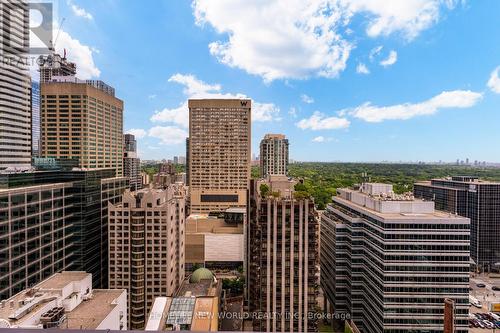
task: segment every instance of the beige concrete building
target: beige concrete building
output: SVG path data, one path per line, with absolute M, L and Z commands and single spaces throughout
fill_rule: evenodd
M 210 216 L 206 214 L 191 214 L 186 221 L 186 245 L 185 250 L 186 254 L 186 269 L 190 271 L 193 266 L 201 266 L 213 269 L 231 268 L 234 269 L 244 265 L 245 259 L 245 248 L 244 221 L 238 222 L 234 222 L 221 218 Z M 241 216 L 247 216 L 243 212 Z
M 240 207 L 245 208 L 247 203 L 247 194 L 249 187 L 251 151 L 251 100 L 245 99 L 204 99 L 200 100 L 189 100 L 189 146 L 188 151 L 189 171 L 188 175 L 191 205 L 191 213 L 221 212 L 230 207 Z
M 160 297 L 156 298 L 148 319 L 145 331 L 200 331 L 204 332 L 215 331 L 219 331 L 219 315 L 221 306 L 222 288 L 222 282 L 216 278 L 212 272 L 205 268 L 200 268 L 188 277 L 184 281 L 173 297 Z
M 154 189 L 145 189 L 135 192 L 126 191 L 122 198 L 122 202 L 116 205 L 109 204 L 109 284 L 111 288 L 122 288 L 129 289 L 130 329 L 144 329 L 146 316 L 156 297 L 173 295 L 184 279 L 185 202 L 186 190 L 183 185 L 171 185 L 166 190 Z
M 266 134 L 260 143 L 260 167 L 261 177 L 265 178 L 271 175 L 287 175 L 288 171 L 289 155 L 289 142 L 283 134 Z
M 79 80 L 71 77 L 53 77 L 51 82 L 41 83 L 41 156 L 68 159 L 78 159 L 80 168 L 115 168 L 119 177 L 123 174 L 123 101 L 115 97 L 113 89 L 103 84 L 100 85 Z
M 127 291 L 123 289 L 112 290 L 108 289 L 92 289 L 92 274 L 79 271 L 64 271 L 55 274 L 31 288 L 22 291 L 8 299 L 0 302 L 0 319 L 3 328 L 39 329 L 48 328 L 91 330 L 127 330 Z
M 249 227 L 250 240 L 249 245 L 250 249 L 248 277 L 249 285 L 249 310 L 257 315 L 253 317 L 253 331 L 270 332 L 317 332 L 317 320 L 315 316 L 319 277 L 319 223 L 313 201 L 302 193 L 298 194 L 294 192 L 294 186 L 297 182 L 284 176 L 276 176 L 263 180 L 256 181 L 251 201 L 253 206 Z M 260 184 L 266 184 L 269 189 L 268 194 L 261 191 Z

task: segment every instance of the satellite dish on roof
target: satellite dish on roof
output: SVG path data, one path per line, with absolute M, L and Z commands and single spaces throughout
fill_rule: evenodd
M 9 322 L 10 321 L 8 321 L 5 319 L 0 319 L 0 328 L 10 328 L 11 326 Z

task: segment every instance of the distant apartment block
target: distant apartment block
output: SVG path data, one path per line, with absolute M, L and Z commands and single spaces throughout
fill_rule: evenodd
M 244 266 L 245 260 L 245 239 L 244 228 L 246 224 L 246 209 L 237 208 L 227 209 L 224 217 L 210 216 L 206 214 L 191 214 L 186 221 L 186 241 L 185 250 L 186 270 L 191 271 L 193 267 L 200 266 L 212 269 L 237 269 Z
M 20 292 L 8 299 L 0 302 L 0 319 L 3 328 L 9 327 L 23 329 L 64 329 L 87 330 L 127 330 L 127 290 L 92 289 L 92 275 L 88 273 L 79 271 L 64 271 L 52 275 L 43 281 Z
M 271 175 L 287 175 L 288 171 L 289 155 L 289 143 L 284 134 L 266 134 L 260 143 L 260 167 L 261 177 L 265 178 Z
M 9 168 L 26 169 L 31 168 L 31 115 L 30 97 L 31 83 L 28 68 L 26 64 L 27 48 L 29 41 L 29 10 L 27 1 L 1 1 L 0 6 L 0 107 L 0 170 Z
M 481 181 L 476 177 L 458 176 L 454 177 L 441 179 L 436 179 L 426 182 L 419 182 L 414 185 L 415 196 L 421 198 L 434 201 L 437 209 L 470 218 L 471 222 L 471 237 L 470 242 L 471 250 L 471 257 L 475 264 L 481 267 L 488 269 L 500 262 L 500 182 Z
M 149 314 L 148 320 L 145 329 L 147 331 L 201 331 L 206 332 L 219 331 L 219 309 L 221 308 L 222 286 L 222 282 L 216 278 L 212 272 L 205 268 L 200 268 L 183 281 L 183 282 L 175 294 L 170 297 L 157 297 Z
M 316 303 L 318 294 L 319 272 L 319 224 L 313 201 L 307 197 L 295 196 L 294 187 L 297 182 L 284 176 L 271 176 L 255 182 L 251 203 L 251 216 L 249 228 L 250 239 L 249 244 L 249 266 L 248 270 L 249 310 L 262 316 L 253 318 L 253 331 L 270 332 L 317 332 Z M 264 190 L 266 186 L 268 190 L 266 194 Z
M 124 176 L 129 179 L 130 188 L 133 192 L 142 188 L 141 169 L 140 160 L 137 154 L 137 142 L 134 135 L 130 134 L 125 134 L 124 137 L 124 161 L 123 159 Z
M 199 100 L 191 99 L 189 103 L 189 124 L 188 163 L 189 169 L 188 173 L 190 197 L 190 208 L 192 213 L 222 212 L 229 207 L 236 207 L 245 208 L 247 203 L 247 193 L 249 189 L 250 169 L 251 113 L 251 100 L 245 99 L 213 99 Z
M 120 204 L 109 204 L 109 284 L 111 288 L 123 288 L 129 290 L 130 329 L 144 329 L 146 319 L 156 297 L 167 296 L 172 296 L 184 279 L 185 206 L 186 188 L 182 185 L 173 185 L 164 190 L 156 189 L 145 189 L 135 192 L 125 191 Z
M 470 220 L 465 218 L 434 210 L 434 202 L 415 199 L 411 193 L 395 194 L 390 184 L 364 183 L 359 190 L 347 189 L 338 189 L 335 197 L 321 217 L 321 285 L 330 312 L 351 320 L 362 333 L 409 332 L 443 332 L 444 322 L 444 299 L 451 298 L 456 304 L 455 319 L 456 332 L 468 333 L 469 295 L 469 234 Z
M 41 133 L 42 139 L 41 156 L 63 159 L 75 159 L 79 161 L 79 166 L 86 169 L 113 168 L 117 170 L 117 175 L 121 176 L 123 172 L 123 102 L 114 96 L 114 91 L 103 84 L 91 84 L 73 77 L 60 76 L 53 77 L 52 81 L 41 83 Z

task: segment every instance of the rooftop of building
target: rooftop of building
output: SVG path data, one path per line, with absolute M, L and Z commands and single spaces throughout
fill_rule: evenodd
M 116 306 L 115 301 L 126 290 L 92 290 L 92 277 L 90 273 L 79 271 L 65 271 L 54 274 L 33 287 L 22 291 L 8 299 L 0 302 L 0 319 L 4 319 L 13 327 L 26 327 L 33 328 L 40 324 L 39 316 L 56 307 L 77 306 L 69 309 L 65 307 L 66 321 L 61 323 L 61 328 L 95 329 Z M 70 299 L 76 299 L 81 303 L 64 303 Z
M 283 134 L 273 134 L 269 133 L 271 134 L 267 134 L 264 136 L 264 140 L 273 139 L 286 139 L 286 136 Z
M 222 285 L 211 271 L 205 268 L 199 268 L 184 280 L 182 284 L 173 297 L 156 297 L 147 321 L 145 330 L 167 330 L 167 326 L 175 329 L 177 325 L 179 329 L 186 329 L 196 331 L 213 331 L 218 329 L 218 311 Z
M 238 98 L 234 99 L 188 99 L 188 107 L 191 108 L 234 108 L 239 109 L 243 108 L 247 109 L 251 108 L 251 99 L 243 98 Z
M 416 184 L 429 185 L 430 185 L 434 182 L 442 181 L 451 182 L 459 184 L 482 185 L 500 185 L 500 181 L 492 181 L 480 179 L 479 177 L 475 176 L 451 176 L 453 177 L 435 178 L 431 179 L 433 180 L 426 181 L 422 181 L 416 182 Z
M 185 279 L 179 288 L 176 293 L 176 297 L 189 297 L 194 296 L 198 297 L 203 296 L 217 296 L 220 291 L 220 283 L 215 276 L 211 271 L 205 268 L 199 268 L 192 273 L 189 278 Z
M 96 329 L 108 315 L 117 305 L 115 301 L 125 290 L 111 290 L 94 289 L 90 301 L 83 302 L 72 311 L 67 314 L 67 318 L 66 325 L 63 325 L 64 328 L 73 329 Z
M 52 276 L 41 282 L 36 286 L 37 290 L 39 288 L 42 290 L 57 290 L 62 288 L 69 284 L 69 283 L 82 280 L 91 274 L 83 271 L 63 271 L 65 272 L 57 273 L 53 274 Z
M 5 188 L 0 188 L 0 194 L 5 193 L 10 193 L 18 191 L 24 192 L 25 191 L 29 192 L 35 190 L 42 190 L 46 189 L 59 188 L 65 186 L 69 186 L 73 183 L 70 181 L 66 182 L 54 183 L 41 184 L 37 185 L 24 186 Z
M 382 219 L 415 220 L 423 219 L 421 220 L 436 219 L 457 219 L 468 220 L 468 219 L 454 215 L 450 213 L 438 211 L 434 209 L 434 202 L 415 198 L 412 193 L 396 194 L 394 193 L 392 185 L 388 184 L 374 183 L 363 183 L 359 189 L 337 189 L 338 196 L 334 197 L 334 201 L 341 202 L 350 205 L 358 206 Z

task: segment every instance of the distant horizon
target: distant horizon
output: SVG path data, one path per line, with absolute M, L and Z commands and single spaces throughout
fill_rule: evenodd
M 331 161 L 309 160 L 298 160 L 291 158 L 289 164 L 300 163 L 343 163 L 366 164 L 409 164 L 414 165 L 423 164 L 442 165 L 446 165 L 468 167 L 484 167 L 484 165 L 475 165 L 473 161 L 468 164 L 457 164 L 455 160 L 454 162 L 448 161 L 389 161 L 385 160 L 377 161 L 349 161 L 335 160 Z M 160 162 L 163 160 L 169 161 L 173 161 L 173 157 L 171 158 L 145 159 L 141 159 L 142 162 L 153 161 Z M 500 167 L 500 162 L 478 161 L 482 163 L 485 162 L 487 167 Z M 253 163 L 260 160 L 252 160 Z M 183 155 L 179 155 L 177 156 L 184 157 Z

